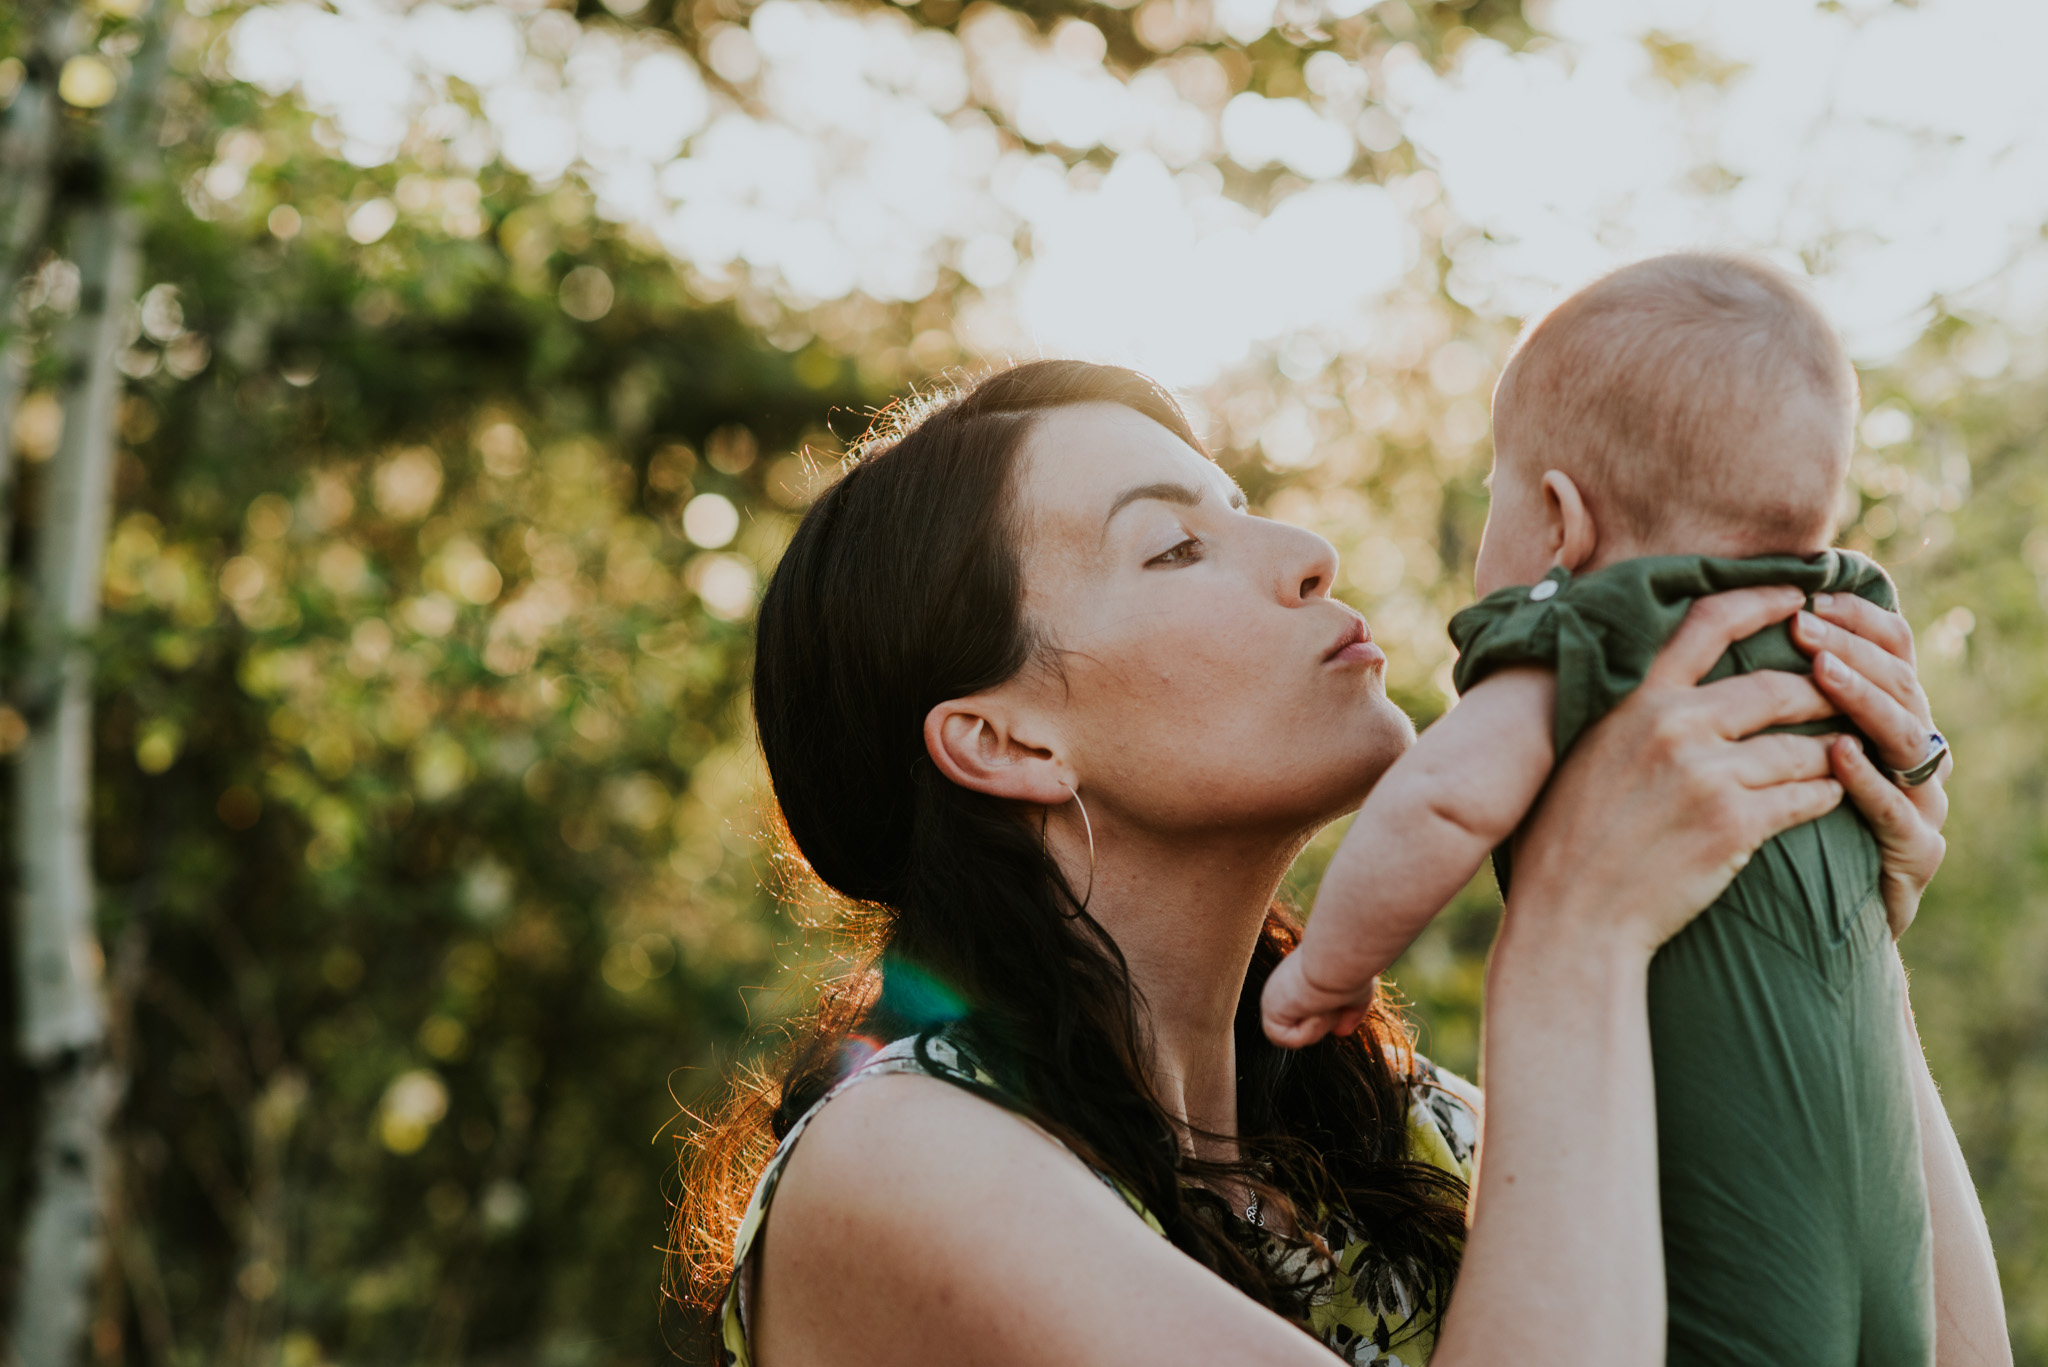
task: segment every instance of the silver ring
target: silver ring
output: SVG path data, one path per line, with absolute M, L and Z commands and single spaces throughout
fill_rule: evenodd
M 1920 786 L 1932 778 L 1949 752 L 1949 744 L 1939 732 L 1929 732 L 1926 755 L 1920 763 L 1910 769 L 1900 770 L 1885 767 L 1886 774 L 1900 787 Z

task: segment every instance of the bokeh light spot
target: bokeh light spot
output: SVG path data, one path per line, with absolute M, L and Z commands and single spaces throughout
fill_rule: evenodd
M 732 541 L 739 528 L 739 514 L 735 505 L 725 496 L 715 493 L 705 493 L 692 498 L 685 507 L 682 520 L 685 534 L 692 543 L 708 549 L 722 548 Z
M 66 59 L 59 76 L 58 91 L 61 99 L 76 108 L 97 109 L 111 102 L 117 90 L 117 80 L 110 66 L 101 58 L 87 53 Z
M 591 265 L 581 265 L 570 270 L 563 279 L 558 294 L 560 306 L 571 317 L 583 322 L 594 322 L 602 318 L 611 310 L 614 300 L 614 289 L 611 279 L 601 268 Z

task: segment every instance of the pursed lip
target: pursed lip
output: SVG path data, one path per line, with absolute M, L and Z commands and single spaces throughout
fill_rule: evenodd
M 1384 653 L 1373 643 L 1369 627 L 1362 617 L 1347 611 L 1347 621 L 1345 629 L 1322 657 L 1324 663 L 1384 662 Z

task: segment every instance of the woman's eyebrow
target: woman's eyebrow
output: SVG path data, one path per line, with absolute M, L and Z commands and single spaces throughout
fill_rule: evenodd
M 1121 511 L 1134 502 L 1155 499 L 1189 507 L 1198 506 L 1206 495 L 1202 490 L 1194 486 L 1168 482 L 1155 482 L 1126 489 L 1113 501 L 1104 519 L 1105 531 L 1109 522 Z M 1248 507 L 1248 501 L 1241 488 L 1233 480 L 1225 503 L 1234 510 Z
M 1118 513 L 1134 502 L 1149 500 L 1160 500 L 1188 507 L 1198 506 L 1204 498 L 1204 491 L 1193 486 L 1169 482 L 1155 482 L 1129 488 L 1120 493 L 1112 503 L 1104 519 L 1105 529 Z

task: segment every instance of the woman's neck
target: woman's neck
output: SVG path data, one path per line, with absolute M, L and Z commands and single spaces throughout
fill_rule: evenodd
M 1162 1107 L 1191 1130 L 1232 1137 L 1237 1130 L 1234 1022 L 1247 968 L 1272 898 L 1302 841 L 1251 838 L 1159 839 L 1125 829 L 1097 829 L 1097 863 L 1088 897 L 1088 910 L 1113 938 L 1127 962 L 1145 1028 L 1147 1074 Z M 1077 888 L 1089 886 L 1085 849 L 1068 840 L 1059 852 Z M 1206 1158 L 1234 1159 L 1234 1143 L 1225 1152 L 1189 1134 L 1190 1150 Z

